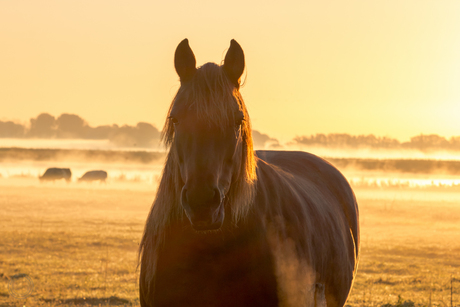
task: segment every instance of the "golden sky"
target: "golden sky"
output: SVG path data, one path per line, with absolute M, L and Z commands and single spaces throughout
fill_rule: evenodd
M 220 63 L 232 38 L 236 39 L 244 49 L 247 63 L 246 82 L 242 90 L 255 129 L 286 141 L 297 135 L 320 133 L 376 134 L 405 140 L 420 133 L 435 133 L 448 137 L 460 134 L 460 1 L 391 0 L 379 1 L 308 1 L 304 0 L 260 1 L 236 0 L 232 1 L 200 0 L 151 1 L 88 0 L 68 1 L 5 0 L 0 2 L 0 120 L 14 120 L 23 123 L 43 112 L 57 116 L 64 112 L 78 114 L 93 126 L 104 124 L 135 124 L 140 121 L 152 122 L 158 128 L 162 127 L 168 107 L 179 85 L 173 65 L 174 49 L 183 38 L 188 38 L 199 65 L 210 61 Z

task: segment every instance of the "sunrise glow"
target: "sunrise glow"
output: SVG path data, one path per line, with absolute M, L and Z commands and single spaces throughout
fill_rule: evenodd
M 110 1 L 49 1 L 45 3 L 33 1 L 1 1 L 0 6 L 0 35 L 2 42 L 2 53 L 0 57 L 0 120 L 11 120 L 23 123 L 43 112 L 58 116 L 62 113 L 79 114 L 92 125 L 113 124 L 134 124 L 140 121 L 150 122 L 159 129 L 163 124 L 168 106 L 179 85 L 173 66 L 173 54 L 176 46 L 184 38 L 188 38 L 200 65 L 210 61 L 220 63 L 231 39 L 236 39 L 245 51 L 247 68 L 242 92 L 248 106 L 254 128 L 273 137 L 287 141 L 298 135 L 321 133 L 373 134 L 405 140 L 420 133 L 434 133 L 447 137 L 459 135 L 460 75 L 460 3 L 456 1 L 385 1 L 309 2 L 292 0 L 287 2 L 237 1 L 230 5 L 213 1 L 138 2 Z

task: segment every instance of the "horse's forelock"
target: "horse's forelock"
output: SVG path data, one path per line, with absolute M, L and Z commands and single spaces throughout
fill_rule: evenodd
M 212 63 L 207 63 L 197 69 L 196 73 L 191 80 L 182 84 L 173 100 L 167 115 L 169 115 L 174 108 L 179 108 L 187 112 L 191 112 L 201 121 L 207 124 L 214 129 L 227 129 L 229 125 L 233 125 L 236 120 L 236 116 L 239 111 L 243 112 L 246 119 L 249 119 L 244 103 L 239 92 L 228 78 L 222 67 Z M 162 133 L 162 139 L 168 147 L 172 143 L 174 134 L 174 128 L 172 123 L 168 116 Z

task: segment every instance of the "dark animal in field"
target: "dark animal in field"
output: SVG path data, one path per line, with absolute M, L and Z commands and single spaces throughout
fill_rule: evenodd
M 171 105 L 163 131 L 163 138 L 169 151 L 156 197 L 147 219 L 139 250 L 140 264 L 140 306 L 232 306 L 330 306 L 344 306 L 356 273 L 359 251 L 359 235 L 358 208 L 354 194 L 347 181 L 340 172 L 325 160 L 307 152 L 253 151 L 250 119 L 239 90 L 241 76 L 245 67 L 244 54 L 239 44 L 233 39 L 222 66 L 210 62 L 197 69 L 194 55 L 186 39 L 176 48 L 175 65 L 181 85 Z
M 70 182 L 71 178 L 71 170 L 68 168 L 48 168 L 43 175 L 39 177 L 40 181 L 53 181 L 63 179 L 67 181 L 68 182 Z
M 107 178 L 107 172 L 102 170 L 92 170 L 94 171 L 89 171 L 85 173 L 82 177 L 78 179 L 79 182 L 86 181 L 84 182 L 89 182 L 96 181 L 105 182 Z

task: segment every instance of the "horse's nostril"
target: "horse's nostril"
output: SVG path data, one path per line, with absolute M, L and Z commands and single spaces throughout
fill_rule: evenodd
M 221 201 L 221 197 L 220 192 L 216 187 L 214 190 L 214 194 L 212 200 L 213 203 L 220 203 Z

